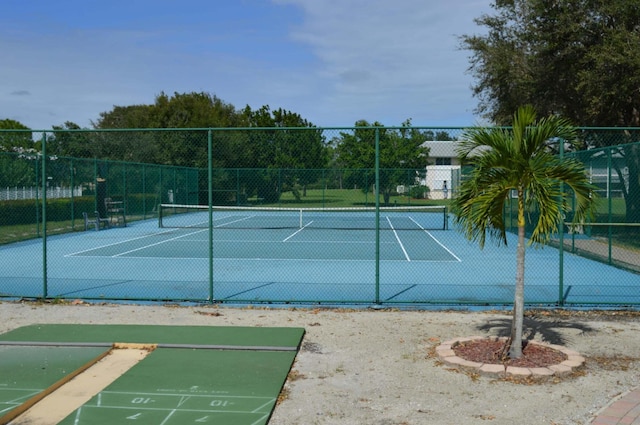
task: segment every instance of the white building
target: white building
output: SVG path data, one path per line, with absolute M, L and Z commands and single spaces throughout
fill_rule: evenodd
M 427 141 L 421 146 L 429 148 L 429 159 L 430 165 L 426 165 L 426 175 L 425 179 L 422 183 L 430 188 L 430 198 L 435 199 L 441 199 L 450 198 L 460 184 L 461 167 L 455 151 L 457 145 L 457 141 Z

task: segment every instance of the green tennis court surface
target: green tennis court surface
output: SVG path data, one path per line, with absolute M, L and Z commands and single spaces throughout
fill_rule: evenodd
M 60 423 L 65 424 L 108 424 L 121 423 L 170 425 L 175 424 L 267 424 L 279 394 L 299 348 L 304 332 L 303 328 L 191 327 L 168 326 L 102 325 L 35 325 L 17 329 L 0 336 L 0 414 L 0 424 L 4 424 L 3 418 L 31 397 L 44 392 L 53 384 L 89 362 L 96 360 L 109 350 L 112 343 L 158 344 L 158 348 Z

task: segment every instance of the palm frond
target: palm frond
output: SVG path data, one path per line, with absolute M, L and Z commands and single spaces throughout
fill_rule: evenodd
M 594 187 L 587 182 L 582 164 L 576 161 L 561 160 L 551 152 L 550 145 L 561 139 L 572 143 L 576 136 L 576 131 L 568 121 L 554 116 L 537 120 L 535 110 L 528 105 L 519 109 L 514 115 L 514 123 L 512 128 L 474 128 L 465 133 L 456 151 L 461 161 L 472 166 L 473 170 L 461 186 L 457 198 L 453 202 L 453 210 L 456 214 L 454 221 L 460 226 L 467 237 L 483 246 L 488 237 L 502 243 L 506 243 L 506 234 L 503 211 L 506 200 L 511 190 L 521 189 L 525 197 L 524 204 L 527 211 L 537 211 L 532 234 L 529 241 L 534 244 L 547 242 L 550 236 L 558 231 L 559 224 L 569 206 L 568 192 L 562 189 L 562 183 L 576 196 L 573 220 L 584 220 L 593 208 Z

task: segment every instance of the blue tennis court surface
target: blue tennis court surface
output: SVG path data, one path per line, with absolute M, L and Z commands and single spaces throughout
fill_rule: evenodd
M 254 216 L 215 216 L 211 247 L 209 243 L 209 230 L 191 222 L 175 227 L 159 227 L 157 220 L 132 222 L 127 227 L 77 233 L 47 238 L 47 297 L 71 298 L 196 301 L 239 303 L 266 302 L 282 303 L 499 304 L 512 302 L 515 277 L 515 235 L 509 235 L 509 247 L 498 247 L 488 244 L 483 251 L 454 230 L 447 229 L 437 219 L 431 224 L 411 218 L 382 217 L 379 241 L 369 221 L 365 226 L 353 223 L 345 217 L 339 229 L 336 224 L 312 226 L 318 219 L 291 214 L 286 223 L 261 221 L 261 225 L 247 224 Z M 566 303 L 639 303 L 637 274 L 568 253 L 564 254 L 563 287 L 559 288 L 558 250 L 551 247 L 526 250 L 526 298 L 529 303 L 555 303 L 561 298 Z M 37 240 L 0 247 L 0 295 L 42 297 L 42 244 Z

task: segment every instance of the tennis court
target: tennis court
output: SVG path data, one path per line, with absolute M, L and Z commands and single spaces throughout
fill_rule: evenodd
M 445 209 L 421 208 L 396 208 L 375 210 L 353 209 L 279 209 L 205 208 L 168 205 L 163 208 L 159 218 L 128 223 L 127 227 L 112 228 L 104 231 L 89 231 L 48 238 L 47 248 L 47 296 L 64 298 L 152 300 L 240 303 L 403 304 L 508 304 L 512 302 L 515 273 L 515 236 L 509 235 L 509 247 L 497 247 L 489 244 L 482 250 L 451 228 Z M 560 300 L 569 303 L 637 303 L 637 274 L 574 255 L 564 255 L 564 287 L 558 287 L 558 250 L 551 247 L 527 250 L 527 299 L 530 303 L 555 304 Z M 1 282 L 1 294 L 40 297 L 43 289 L 41 244 L 36 240 L 0 247 Z

